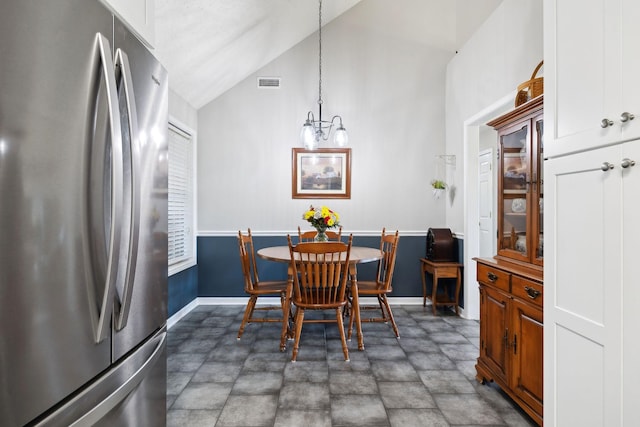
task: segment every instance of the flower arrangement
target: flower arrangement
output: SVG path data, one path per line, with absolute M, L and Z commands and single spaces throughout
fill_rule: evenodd
M 338 227 L 340 217 L 338 213 L 332 210 L 325 206 L 323 206 L 319 209 L 310 206 L 309 210 L 306 211 L 303 215 L 303 219 L 307 221 L 315 228 L 319 231 L 324 230 L 331 228 Z

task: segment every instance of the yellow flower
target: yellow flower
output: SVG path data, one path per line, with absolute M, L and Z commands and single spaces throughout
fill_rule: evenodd
M 305 211 L 303 215 L 303 219 L 307 221 L 314 227 L 317 229 L 322 229 L 331 228 L 339 226 L 339 217 L 338 213 L 333 211 L 326 206 L 322 206 L 319 208 L 315 208 L 312 206 L 310 206 L 309 210 Z

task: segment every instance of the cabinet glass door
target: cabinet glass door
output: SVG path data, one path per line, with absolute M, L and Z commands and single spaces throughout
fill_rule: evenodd
M 537 185 L 537 192 L 534 193 L 535 197 L 534 203 L 537 203 L 537 214 L 535 220 L 536 224 L 534 230 L 538 234 L 537 239 L 534 240 L 535 244 L 535 263 L 542 265 L 543 261 L 544 235 L 543 223 L 544 201 L 543 195 L 544 193 L 544 160 L 543 137 L 543 122 L 542 117 L 535 120 L 535 134 L 534 138 L 536 142 L 536 163 L 535 168 L 536 172 L 533 180 Z
M 529 124 L 521 124 L 508 130 L 500 137 L 502 170 L 501 182 L 502 202 L 500 230 L 499 250 L 506 250 L 519 257 L 528 258 L 528 243 L 527 214 L 528 204 L 527 195 L 529 191 L 530 181 L 529 173 L 531 169 L 530 140 Z

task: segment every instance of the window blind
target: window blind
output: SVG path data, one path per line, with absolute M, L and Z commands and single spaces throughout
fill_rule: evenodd
M 168 252 L 169 266 L 188 260 L 193 256 L 193 237 L 192 232 L 193 210 L 193 150 L 191 136 L 170 124 L 169 129 L 169 166 L 168 189 Z

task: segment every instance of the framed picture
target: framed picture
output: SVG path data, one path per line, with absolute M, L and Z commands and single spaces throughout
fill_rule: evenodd
M 350 199 L 351 175 L 351 149 L 341 149 L 337 148 L 308 150 L 300 148 L 292 148 L 292 198 Z

